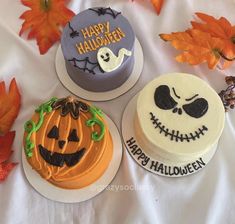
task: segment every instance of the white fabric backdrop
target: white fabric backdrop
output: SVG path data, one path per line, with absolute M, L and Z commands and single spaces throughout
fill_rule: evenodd
M 23 131 L 23 124 L 31 115 L 36 105 L 41 103 L 53 96 L 63 97 L 70 93 L 62 86 L 57 77 L 54 64 L 55 56 L 58 45 L 53 46 L 46 55 L 40 56 L 35 41 L 27 41 L 17 35 L 23 21 L 18 19 L 21 14 L 27 8 L 20 4 L 20 0 L 14 1 L 1 0 L 0 11 L 0 80 L 5 80 L 8 84 L 12 77 L 16 76 L 22 95 L 22 108 L 13 128 L 17 133 L 14 145 L 14 154 L 11 159 L 20 163 L 12 172 L 6 182 L 0 184 L 0 224 L 31 223 L 40 224 L 51 223 L 55 224 L 66 223 L 146 223 L 169 224 L 173 223 L 184 224 L 208 224 L 235 223 L 235 167 L 235 111 L 227 112 L 225 128 L 220 141 L 217 153 L 205 169 L 194 175 L 187 177 L 173 179 L 156 176 L 143 170 L 133 161 L 125 149 L 120 169 L 112 183 L 112 187 L 121 188 L 117 190 L 106 190 L 91 200 L 82 203 L 72 204 L 64 204 L 51 201 L 41 196 L 29 185 L 23 173 L 21 162 L 21 146 Z M 204 65 L 194 67 L 177 63 L 173 59 L 177 52 L 168 43 L 164 43 L 158 36 L 159 33 L 167 33 L 173 31 L 180 31 L 186 29 L 193 18 L 193 14 L 198 11 L 208 13 L 217 17 L 225 16 L 235 25 L 235 1 L 231 0 L 167 0 L 159 18 L 155 13 L 151 5 L 146 1 L 133 2 L 126 0 L 72 0 L 69 7 L 77 12 L 93 6 L 111 6 L 121 11 L 130 21 L 143 47 L 145 60 L 144 68 L 141 77 L 136 86 L 124 95 L 112 101 L 96 103 L 113 119 L 120 129 L 121 116 L 127 102 L 149 81 L 163 73 L 174 72 L 186 72 L 196 74 L 211 84 L 217 92 L 225 87 L 224 75 L 235 75 L 235 65 L 226 71 L 215 70 L 211 71 Z M 136 186 L 143 189 L 129 190 L 120 190 L 128 187 Z

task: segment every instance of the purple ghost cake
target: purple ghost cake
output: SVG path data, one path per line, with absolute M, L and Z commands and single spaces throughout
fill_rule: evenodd
M 128 20 L 118 12 L 110 8 L 90 8 L 76 15 L 64 28 L 61 40 L 61 46 L 65 61 L 67 72 L 71 79 L 79 86 L 89 91 L 99 92 L 103 92 L 115 89 L 122 85 L 128 78 L 131 74 L 134 64 L 134 50 L 135 34 Z

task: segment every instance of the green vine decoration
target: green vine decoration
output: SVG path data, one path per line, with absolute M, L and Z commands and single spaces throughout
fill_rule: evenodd
M 92 118 L 86 121 L 86 125 L 89 127 L 91 127 L 95 125 L 98 125 L 100 128 L 100 134 L 97 133 L 99 132 L 94 131 L 91 136 L 94 141 L 101 141 L 104 136 L 105 132 L 105 126 L 103 122 L 98 118 L 97 119 L 97 115 L 103 117 L 103 115 L 102 111 L 98 108 L 94 107 L 91 107 L 90 106 L 89 111 L 92 115 Z
M 24 127 L 25 131 L 27 134 L 25 141 L 25 152 L 27 156 L 28 157 L 32 157 L 33 154 L 32 149 L 34 148 L 35 144 L 30 140 L 31 136 L 33 133 L 38 131 L 42 125 L 44 120 L 44 117 L 45 113 L 50 113 L 52 110 L 52 105 L 56 100 L 57 102 L 57 98 L 54 97 L 47 102 L 39 106 L 35 111 L 37 113 L 39 113 L 39 120 L 36 125 L 32 120 L 28 120 L 25 124 Z

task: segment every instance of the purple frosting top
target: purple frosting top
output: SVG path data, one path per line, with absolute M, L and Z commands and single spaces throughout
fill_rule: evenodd
M 98 74 L 103 73 L 98 64 L 97 55 L 97 51 L 102 47 L 107 47 L 111 49 L 116 56 L 121 48 L 125 48 L 130 51 L 133 51 L 134 43 L 135 39 L 135 35 L 133 30 L 127 19 L 118 12 L 110 8 L 91 8 L 83 11 L 74 17 L 72 19 L 65 27 L 62 34 L 61 43 L 63 54 L 66 60 L 75 65 L 75 64 L 81 68 L 87 67 L 87 70 L 84 72 L 89 72 L 94 74 Z M 123 63 L 128 59 L 125 57 Z

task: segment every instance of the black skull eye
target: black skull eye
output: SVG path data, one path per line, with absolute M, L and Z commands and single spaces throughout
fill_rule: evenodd
M 109 57 L 109 53 L 106 53 L 106 56 Z
M 104 57 L 105 56 L 101 55 L 101 58 L 104 59 Z
M 76 129 L 72 129 L 72 130 L 69 135 L 68 137 L 68 141 L 79 142 L 79 136 L 78 138 Z
M 207 112 L 208 108 L 208 102 L 203 98 L 199 98 L 195 100 L 192 103 L 183 105 L 183 108 L 186 113 L 190 116 L 195 118 L 199 118 L 201 117 Z
M 48 138 L 52 138 L 57 139 L 59 138 L 59 131 L 58 127 L 54 126 L 52 128 L 47 135 Z
M 155 91 L 154 98 L 156 106 L 157 106 L 161 109 L 166 110 L 173 109 L 177 104 L 177 102 L 172 98 L 170 94 L 170 90 L 168 86 L 166 85 L 162 85 L 158 87 L 157 87 Z

